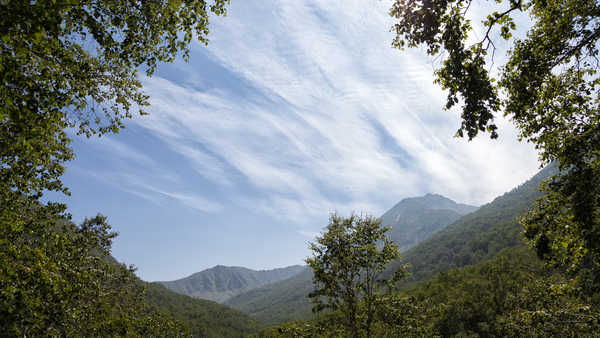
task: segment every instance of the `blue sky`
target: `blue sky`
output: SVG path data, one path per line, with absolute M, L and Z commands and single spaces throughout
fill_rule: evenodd
M 66 199 L 76 222 L 99 212 L 107 216 L 119 236 L 112 247 L 115 258 L 138 267 L 138 275 L 145 280 L 173 280 L 218 264 L 242 266 L 259 269 L 298 264 L 309 254 L 307 243 L 327 224 L 329 212 L 381 214 L 403 198 L 438 192 L 459 202 L 481 205 L 526 180 L 539 169 L 532 145 L 516 142 L 516 133 L 508 121 L 499 119 L 500 139 L 494 142 L 483 136 L 472 142 L 452 137 L 459 124 L 458 113 L 442 111 L 446 94 L 431 81 L 435 61 L 418 49 L 401 52 L 390 48 L 392 20 L 387 16 L 390 1 L 233 0 L 227 17 L 213 19 L 209 47 L 194 42 L 189 63 L 162 64 L 153 78 L 142 78 L 145 92 L 151 97 L 150 116 L 132 118 L 121 133 L 93 139 L 75 138 L 76 160 L 70 162 L 64 180 L 73 195 Z

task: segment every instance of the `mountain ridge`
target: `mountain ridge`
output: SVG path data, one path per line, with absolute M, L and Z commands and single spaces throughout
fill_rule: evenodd
M 427 238 L 463 215 L 477 209 L 478 207 L 457 203 L 439 194 L 427 194 L 423 196 L 407 198 L 400 201 L 380 217 L 384 226 L 391 225 L 390 238 L 396 242 L 400 240 L 401 249 Z M 259 287 L 237 295 L 227 300 L 225 304 L 248 314 L 262 322 L 273 324 L 299 319 L 308 319 L 312 314 L 311 307 L 307 297 L 312 290 L 312 271 L 308 268 L 300 273 L 287 279 Z M 415 226 L 414 233 L 419 236 L 415 241 L 405 240 L 395 234 L 395 229 L 401 229 L 401 226 Z M 394 222 L 393 216 L 398 214 L 410 216 L 413 220 L 423 215 L 423 222 L 414 221 L 409 223 Z
M 523 229 L 518 221 L 519 217 L 532 207 L 535 200 L 543 195 L 539 188 L 542 181 L 559 172 L 553 164 L 549 164 L 525 182 L 505 193 L 496 197 L 490 202 L 481 206 L 477 211 L 464 216 L 414 247 L 403 253 L 403 260 L 412 265 L 410 283 L 423 281 L 432 278 L 435 274 L 455 268 L 476 264 L 493 258 L 502 250 L 525 245 L 520 234 Z
M 415 246 L 402 253 L 403 260 L 392 263 L 389 273 L 397 266 L 410 262 L 412 277 L 401 284 L 405 287 L 430 279 L 438 273 L 455 268 L 479 263 L 493 258 L 503 251 L 525 246 L 520 236 L 521 228 L 517 221 L 518 217 L 531 207 L 534 200 L 543 195 L 539 190 L 539 183 L 558 171 L 549 165 L 525 182 L 472 212 L 466 214 Z M 228 301 L 227 305 L 240 310 L 261 321 L 274 324 L 297 319 L 304 319 L 310 316 L 310 306 L 307 296 L 312 289 L 311 279 L 307 272 L 273 284 L 237 296 Z M 292 309 L 291 316 L 286 312 Z
M 454 222 L 466 214 L 473 212 L 478 209 L 478 207 L 456 202 L 439 194 L 429 193 L 423 196 L 404 198 L 381 216 L 382 225 L 391 227 L 388 235 L 399 247 L 400 251 L 404 251 L 429 237 L 446 226 Z
M 196 298 L 214 301 L 221 303 L 236 295 L 260 286 L 286 279 L 300 272 L 304 267 L 300 265 L 294 265 L 282 268 L 259 270 L 253 270 L 245 267 L 217 265 L 211 268 L 197 272 L 187 277 L 172 281 L 161 281 L 155 282 L 164 286 L 169 290 Z

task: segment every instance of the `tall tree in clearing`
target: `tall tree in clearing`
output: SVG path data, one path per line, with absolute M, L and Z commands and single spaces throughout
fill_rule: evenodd
M 111 233 L 104 217 L 99 216 L 76 226 L 71 223 L 65 205 L 39 202 L 45 191 L 69 192 L 61 181 L 65 162 L 74 158 L 67 129 L 71 128 L 87 136 L 116 132 L 123 127 L 123 120 L 137 113 L 144 114 L 148 101 L 138 78 L 138 67 L 151 77 L 159 62 L 171 62 L 180 54 L 187 60 L 192 39 L 207 43 L 209 15 L 225 15 L 227 0 L 204 1 L 178 0 L 137 1 L 77 0 L 40 1 L 5 0 L 0 2 L 0 186 L 0 295 L 1 328 L 3 332 L 20 336 L 33 335 L 164 335 L 173 324 L 136 302 L 143 298 L 143 289 L 131 270 L 110 261 Z
M 492 6 L 497 7 L 482 19 L 485 34 L 478 42 L 470 43 L 472 24 L 465 16 L 472 7 L 472 0 L 396 0 L 389 14 L 398 20 L 392 29 L 397 34 L 392 44 L 395 48 L 426 46 L 429 55 L 444 55 L 443 61 L 435 73 L 437 82 L 448 91 L 446 110 L 458 105 L 462 110 L 462 123 L 456 135 L 470 140 L 482 132 L 489 132 L 492 138 L 498 137 L 494 116 L 501 112 L 513 121 L 519 132 L 519 139 L 533 143 L 539 152 L 542 165 L 557 161 L 561 172 L 542 185 L 546 194 L 522 220 L 526 236 L 541 258 L 552 264 L 566 267 L 580 279 L 580 285 L 593 284 L 596 292 L 600 283 L 599 267 L 600 263 L 600 115 L 599 76 L 600 2 L 587 0 L 496 0 Z M 514 40 L 506 63 L 498 67 L 500 76 L 498 80 L 491 76 L 489 70 L 493 63 L 497 39 Z M 517 12 L 525 13 L 534 21 L 524 39 L 513 39 L 512 34 L 517 28 L 514 18 Z
M 390 262 L 399 258 L 398 246 L 389 240 L 385 233 L 390 229 L 381 227 L 381 221 L 369 216 L 360 217 L 353 215 L 348 218 L 332 215 L 326 232 L 316 239 L 316 243 L 310 243 L 313 256 L 305 260 L 314 272 L 313 283 L 316 289 L 309 295 L 315 304 L 314 311 L 318 312 L 325 309 L 338 310 L 342 313 L 346 325 L 352 336 L 359 337 L 363 333 L 370 338 L 379 302 L 381 302 L 385 287 L 390 291 L 393 287 L 405 274 L 405 269 L 400 267 L 389 280 L 381 279 L 383 271 L 387 268 Z

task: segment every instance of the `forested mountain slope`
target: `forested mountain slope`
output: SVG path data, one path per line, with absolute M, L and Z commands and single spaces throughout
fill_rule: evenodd
M 522 227 L 518 222 L 518 217 L 522 216 L 532 205 L 533 201 L 542 195 L 539 191 L 539 184 L 551 175 L 557 173 L 557 169 L 550 165 L 545 168 L 525 183 L 481 207 L 476 211 L 463 217 L 413 248 L 403 253 L 404 262 L 410 263 L 412 276 L 409 281 L 413 282 L 430 279 L 437 273 L 455 268 L 473 264 L 490 259 L 503 249 L 524 245 L 521 236 Z
M 239 311 L 211 301 L 193 298 L 188 296 L 179 294 L 169 290 L 162 285 L 157 283 L 147 283 L 146 300 L 149 304 L 170 315 L 182 324 L 189 328 L 190 332 L 193 337 L 242 337 L 254 332 L 259 328 L 259 324 L 247 315 Z
M 424 196 L 404 199 L 384 214 L 381 218 L 382 224 L 392 226 L 390 233 L 391 239 L 405 247 L 409 247 L 419 242 L 459 218 L 463 215 L 477 209 L 477 207 L 457 203 L 440 195 L 429 194 Z M 262 322 L 274 324 L 299 319 L 304 319 L 310 317 L 312 313 L 312 307 L 307 298 L 312 289 L 312 271 L 307 268 L 303 272 L 286 280 L 263 286 L 238 295 L 224 303 L 249 314 Z
M 305 267 L 303 271 L 291 278 L 257 288 L 236 296 L 228 300 L 225 304 L 249 314 L 253 317 L 262 322 L 269 324 L 279 323 L 297 319 L 304 319 L 310 317 L 312 313 L 311 306 L 308 301 L 308 295 L 312 290 L 312 278 L 313 276 L 311 268 Z
M 550 166 L 545 168 L 525 183 L 471 213 L 467 214 L 414 247 L 402 253 L 403 261 L 394 263 L 392 267 L 409 262 L 412 266 L 410 270 L 412 275 L 408 281 L 412 284 L 433 278 L 437 273 L 460 267 L 479 263 L 494 257 L 504 249 L 518 247 L 524 245 L 520 235 L 521 227 L 516 220 L 530 207 L 535 199 L 541 196 L 539 185 L 543 180 L 557 172 L 555 168 Z M 296 319 L 302 319 L 310 316 L 310 306 L 307 296 L 312 289 L 312 273 L 308 271 L 292 278 L 239 295 L 228 301 L 228 305 L 241 310 L 262 321 L 269 323 L 279 323 Z M 381 218 L 389 216 L 394 207 Z M 466 207 L 461 212 L 469 211 Z M 404 204 L 400 202 L 397 206 Z
M 443 196 L 435 194 L 428 194 L 422 197 L 406 198 L 401 201 L 381 216 L 382 225 L 391 227 L 388 235 L 399 247 L 400 251 L 404 251 L 426 239 L 436 232 L 457 220 L 464 215 L 476 211 L 478 207 L 457 203 Z
M 173 291 L 182 294 L 197 298 L 215 301 L 221 303 L 236 295 L 253 289 L 260 286 L 289 278 L 302 271 L 305 267 L 298 265 L 277 269 L 257 271 L 241 267 L 230 267 L 218 265 L 214 267 L 191 275 L 185 278 L 173 281 L 162 282 L 158 282 Z
M 539 260 L 531 249 L 524 246 L 501 250 L 494 258 L 474 265 L 463 267 L 440 273 L 430 280 L 419 284 L 406 292 L 414 297 L 422 315 L 428 319 L 424 324 L 429 326 L 444 337 L 457 336 L 478 336 L 482 337 L 519 336 L 510 330 L 510 322 L 516 311 L 526 308 L 531 300 L 531 291 L 536 289 L 541 281 L 551 276 L 554 272 L 545 268 L 543 262 Z M 530 331 L 524 334 L 534 336 Z

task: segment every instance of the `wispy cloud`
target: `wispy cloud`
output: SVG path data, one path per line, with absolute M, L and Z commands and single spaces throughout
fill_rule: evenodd
M 139 170 L 122 168 L 117 172 L 103 172 L 91 169 L 84 169 L 77 167 L 71 167 L 71 170 L 106 184 L 110 185 L 119 190 L 146 200 L 162 207 L 167 207 L 165 203 L 165 197 L 174 200 L 183 205 L 198 211 L 212 213 L 221 211 L 223 208 L 219 202 L 210 200 L 205 197 L 193 192 L 186 192 L 180 187 L 181 183 L 181 178 L 165 172 L 161 172 L 160 168 L 145 167 L 146 172 L 140 172 Z M 132 160 L 139 159 L 135 150 L 123 148 L 115 142 L 109 150 L 122 149 L 128 149 L 124 152 L 132 156 Z M 154 161 L 153 164 L 159 166 Z M 159 187 L 164 185 L 166 188 Z
M 113 158 L 118 158 L 125 163 L 130 164 L 136 164 L 142 166 L 157 167 L 158 165 L 151 157 L 145 154 L 129 145 L 117 140 L 113 137 L 107 136 L 97 138 L 91 138 L 88 140 L 92 145 L 97 146 L 97 149 L 105 153 L 111 154 Z
M 69 205 L 74 216 L 79 217 L 100 210 L 108 215 L 121 235 L 114 245 L 114 257 L 140 265 L 139 275 L 148 280 L 167 280 L 181 277 L 217 264 L 240 265 L 259 268 L 296 264 L 309 254 L 306 243 L 322 231 L 332 211 L 342 215 L 367 213 L 377 217 L 401 199 L 435 191 L 462 203 L 483 204 L 526 180 L 537 171 L 536 153 L 531 145 L 518 143 L 511 122 L 499 117 L 500 139 L 494 142 L 483 136 L 471 142 L 452 137 L 459 125 L 459 111 L 444 112 L 445 94 L 433 81 L 433 68 L 441 61 L 429 58 L 419 49 L 400 52 L 391 48 L 393 22 L 387 14 L 391 1 L 246 0 L 232 2 L 227 17 L 212 20 L 209 47 L 192 43 L 190 63 L 161 64 L 153 78 L 141 78 L 146 93 L 151 97 L 150 115 L 133 119 L 120 134 L 75 143 L 77 157 L 65 177 L 73 193 Z
M 215 20 L 208 51 L 198 44 L 193 47 L 191 65 L 173 65 L 173 77 L 168 74 L 144 80 L 145 89 L 151 98 L 150 116 L 135 121 L 162 139 L 173 150 L 185 158 L 198 173 L 230 192 L 228 200 L 248 209 L 255 209 L 302 224 L 312 223 L 317 219 L 324 223 L 328 212 L 335 210 L 381 213 L 401 198 L 429 192 L 438 192 L 462 202 L 480 204 L 522 182 L 537 169 L 536 156 L 531 146 L 516 142 L 515 132 L 508 121 L 499 118 L 501 141 L 490 141 L 484 136 L 472 142 L 452 138 L 459 124 L 457 112 L 441 112 L 445 97 L 440 88 L 432 84 L 432 61 L 417 49 L 403 53 L 390 49 L 392 20 L 386 16 L 390 1 L 366 3 L 362 1 L 327 2 L 307 1 L 248 1 L 232 3 L 228 18 Z M 162 192 L 188 205 L 206 205 L 201 210 L 219 210 L 214 206 L 179 194 Z M 209 60 L 214 65 L 210 79 L 216 79 L 212 84 L 202 77 L 209 72 L 202 68 L 201 60 Z M 174 72 L 178 67 L 200 67 L 191 72 Z M 240 182 L 249 183 L 254 190 L 240 189 Z M 219 78 L 234 80 L 219 84 Z
M 222 210 L 222 206 L 218 203 L 209 200 L 203 197 L 196 194 L 189 194 L 174 192 L 165 191 L 152 186 L 145 185 L 143 188 L 160 194 L 176 200 L 182 203 L 187 206 L 200 211 L 207 212 L 216 212 Z

